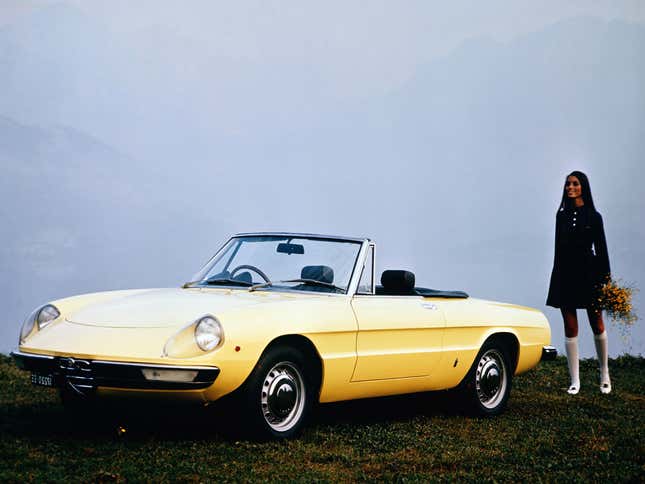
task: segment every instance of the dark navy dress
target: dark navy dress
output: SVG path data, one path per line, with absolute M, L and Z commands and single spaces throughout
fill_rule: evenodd
M 556 218 L 555 253 L 554 262 L 546 305 L 558 308 L 589 308 L 592 304 L 597 288 L 610 274 L 610 268 L 607 247 L 601 214 L 594 210 L 584 206 L 559 209 Z

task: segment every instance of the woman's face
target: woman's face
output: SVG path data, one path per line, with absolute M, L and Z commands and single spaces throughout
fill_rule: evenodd
M 568 198 L 572 199 L 577 198 L 582 196 L 582 190 L 581 185 L 578 178 L 574 176 L 568 176 L 565 185 L 566 192 Z

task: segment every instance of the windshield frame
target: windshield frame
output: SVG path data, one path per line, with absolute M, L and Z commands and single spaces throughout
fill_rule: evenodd
M 196 274 L 201 274 L 213 261 L 221 256 L 233 240 L 248 237 L 260 237 L 264 236 L 273 237 L 284 237 L 303 238 L 305 239 L 344 242 L 350 242 L 360 244 L 352 269 L 347 288 L 344 293 L 327 293 L 293 289 L 279 286 L 269 286 L 266 288 L 277 292 L 285 292 L 307 294 L 312 295 L 339 296 L 343 297 L 352 296 L 356 293 L 371 240 L 366 238 L 345 237 L 315 234 L 282 232 L 258 232 L 256 233 L 239 233 L 234 235 L 227 239 L 211 258 L 204 264 Z M 237 285 L 223 285 L 211 286 L 199 284 L 200 280 L 190 282 L 186 287 L 205 289 L 229 289 L 248 291 L 248 287 L 241 287 Z

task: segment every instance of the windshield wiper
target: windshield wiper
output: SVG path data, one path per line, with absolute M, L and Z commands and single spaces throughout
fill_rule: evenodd
M 192 281 L 186 282 L 180 287 L 182 288 L 188 288 L 197 283 L 201 282 L 201 280 L 195 280 L 197 281 Z
M 278 283 L 287 283 L 296 282 L 301 283 L 307 285 L 311 285 L 321 287 L 325 287 L 330 288 L 335 290 L 333 291 L 344 293 L 346 290 L 342 288 L 330 283 L 313 279 L 308 279 L 301 278 L 297 279 L 284 280 L 276 281 Z M 253 285 L 249 289 L 250 292 L 254 291 L 260 288 L 273 286 L 274 282 L 270 280 L 269 282 Z
M 253 286 L 253 284 L 249 282 L 241 280 L 228 278 L 219 278 L 205 281 L 205 284 L 210 285 L 219 285 L 224 284 L 222 285 L 230 284 L 243 286 L 247 287 L 249 286 Z
M 323 282 L 325 281 L 321 281 L 314 279 L 300 278 L 298 279 L 294 279 L 282 281 L 279 282 L 298 282 L 307 285 L 312 285 L 322 287 L 327 287 L 333 289 L 337 292 L 339 291 L 344 293 L 345 289 L 342 288 L 331 283 Z
M 235 279 L 225 278 L 218 278 L 210 280 L 202 281 L 204 280 L 194 281 L 188 282 L 183 285 L 182 284 L 182 288 L 187 288 L 195 284 L 200 283 L 208 285 L 237 285 L 246 287 L 249 286 L 253 286 L 253 284 L 249 282 Z
M 249 292 L 252 292 L 260 288 L 269 287 L 273 285 L 273 283 L 272 281 L 268 281 L 268 282 L 256 284 L 249 287 Z M 285 281 L 277 281 L 280 282 L 287 282 Z

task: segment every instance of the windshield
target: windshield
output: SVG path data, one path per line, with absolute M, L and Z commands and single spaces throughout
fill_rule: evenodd
M 362 242 L 279 235 L 281 236 L 245 236 L 232 238 L 222 249 L 192 280 L 190 285 L 205 286 L 224 286 L 257 289 L 282 290 L 296 290 L 331 293 L 346 293 Z

